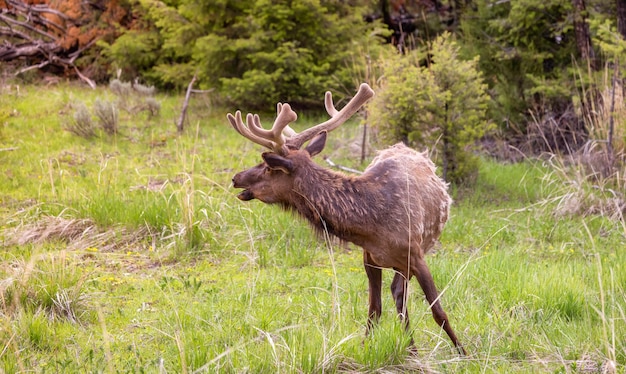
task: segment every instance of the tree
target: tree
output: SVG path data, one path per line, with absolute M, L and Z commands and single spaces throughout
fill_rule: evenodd
M 377 94 L 368 106 L 368 119 L 372 125 L 379 129 L 379 133 L 385 143 L 401 141 L 415 148 L 431 148 L 437 156 L 438 162 L 443 168 L 444 180 L 456 183 L 470 183 L 474 180 L 477 170 L 477 161 L 471 152 L 471 146 L 491 128 L 486 119 L 486 112 L 489 98 L 486 93 L 486 86 L 478 69 L 478 58 L 462 60 L 459 54 L 459 47 L 447 32 L 430 43 L 430 48 L 422 51 L 414 51 L 405 56 L 400 56 L 388 62 L 385 68 L 384 81 Z
M 171 1 L 139 0 L 136 4 L 144 22 L 109 45 L 105 45 L 105 53 L 124 74 L 130 74 L 124 79 L 132 79 L 139 75 L 160 86 L 183 86 L 196 74 L 200 88 L 214 88 L 227 100 L 249 109 L 267 109 L 279 101 L 288 101 L 300 106 L 317 105 L 326 90 L 353 86 L 352 66 L 349 62 L 357 46 L 382 42 L 372 32 L 378 24 L 364 22 L 364 8 L 359 6 L 363 1 L 340 2 L 329 0 L 228 0 L 205 2 L 190 0 Z
M 582 145 L 587 135 L 584 121 L 586 117 L 575 112 L 572 97 L 578 96 L 581 82 L 574 80 L 572 76 L 582 77 L 580 73 L 586 70 L 586 58 L 597 66 L 602 64 L 593 50 L 591 39 L 593 33 L 587 21 L 590 13 L 582 7 L 575 8 L 574 4 L 584 5 L 581 0 L 523 0 L 493 3 L 485 0 L 475 0 L 476 10 L 466 14 L 461 25 L 465 41 L 465 53 L 480 55 L 480 68 L 488 79 L 491 95 L 494 99 L 490 114 L 505 130 L 514 129 L 519 134 L 532 137 L 531 131 L 538 131 L 537 138 L 542 141 L 530 143 L 533 151 L 573 150 Z M 594 98 L 591 93 L 580 100 L 584 106 L 582 113 L 589 113 L 587 109 Z M 557 134 L 546 142 L 540 135 L 542 131 Z M 530 127 L 529 123 L 539 125 Z

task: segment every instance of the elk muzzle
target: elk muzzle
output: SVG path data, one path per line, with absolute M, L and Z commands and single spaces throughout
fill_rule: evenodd
M 232 180 L 233 186 L 235 188 L 243 188 L 244 190 L 237 195 L 237 199 L 238 198 L 243 201 L 248 201 L 254 199 L 254 194 L 248 188 L 248 186 L 243 183 L 241 173 L 239 173 L 234 176 Z

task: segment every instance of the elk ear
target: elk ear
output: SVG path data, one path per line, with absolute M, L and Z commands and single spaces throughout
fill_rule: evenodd
M 272 152 L 263 152 L 262 157 L 270 169 L 275 170 L 279 170 L 287 174 L 291 173 L 293 169 L 293 165 L 292 161 L 277 154 Z
M 310 155 L 312 157 L 318 154 L 324 149 L 327 137 L 327 131 L 325 130 L 323 131 L 322 131 L 313 138 L 309 143 L 305 149 Z

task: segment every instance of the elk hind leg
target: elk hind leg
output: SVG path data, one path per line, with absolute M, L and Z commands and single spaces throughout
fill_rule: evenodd
M 455 333 L 450 324 L 447 316 L 440 303 L 437 290 L 431 273 L 424 260 L 425 259 L 416 259 L 414 272 L 424 293 L 426 298 L 430 305 L 433 317 L 439 326 L 443 328 L 461 355 L 466 355 L 466 351 L 460 343 Z
M 407 311 L 406 300 L 407 302 L 407 289 L 408 281 L 406 276 L 395 268 L 395 274 L 393 280 L 391 284 L 391 292 L 395 302 L 398 315 L 404 323 L 406 331 L 409 329 L 409 317 Z
M 391 284 L 391 292 L 393 297 L 395 301 L 397 312 L 404 324 L 405 329 L 408 333 L 410 329 L 410 325 L 408 313 L 407 308 L 407 300 L 408 296 L 407 289 L 409 280 L 406 275 L 396 269 L 394 269 L 396 273 L 395 274 Z M 409 345 L 412 349 L 415 347 L 413 338 L 411 337 Z

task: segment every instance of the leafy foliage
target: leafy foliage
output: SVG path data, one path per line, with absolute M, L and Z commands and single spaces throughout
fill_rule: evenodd
M 558 118 L 559 127 L 583 133 L 583 122 L 588 113 L 583 112 L 579 118 L 574 118 L 572 97 L 579 96 L 581 91 L 590 87 L 581 88 L 581 82 L 587 79 L 587 70 L 594 70 L 581 57 L 577 48 L 575 31 L 573 22 L 577 17 L 571 0 L 525 0 L 495 3 L 485 0 L 477 0 L 473 9 L 465 12 L 460 27 L 464 52 L 469 56 L 480 55 L 479 68 L 488 79 L 493 104 L 490 109 L 490 117 L 504 128 L 514 128 L 525 132 L 527 123 L 534 122 L 529 113 L 537 117 Z M 615 4 L 604 1 L 589 3 L 585 16 L 589 17 L 593 48 L 597 49 L 599 44 L 597 37 L 602 31 L 595 25 L 605 23 L 614 25 L 616 20 L 612 9 Z M 582 98 L 584 106 L 594 106 L 592 94 Z M 579 69 L 586 73 L 580 75 Z
M 371 123 L 380 129 L 380 134 L 385 142 L 403 141 L 414 147 L 433 147 L 439 156 L 439 161 L 443 166 L 444 179 L 457 183 L 464 182 L 471 182 L 477 170 L 477 162 L 468 148 L 491 128 L 486 119 L 486 113 L 488 98 L 482 76 L 477 68 L 478 59 L 462 60 L 459 55 L 459 48 L 452 38 L 450 34 L 444 34 L 433 42 L 428 51 L 417 51 L 407 56 L 400 56 L 389 62 L 385 69 L 385 82 L 369 106 Z M 426 59 L 425 66 L 419 64 Z
M 171 3 L 153 0 L 140 0 L 138 9 L 147 23 L 144 28 L 130 31 L 110 45 L 103 44 L 108 55 L 117 67 L 121 68 L 125 78 L 132 79 L 140 75 L 160 85 L 183 87 L 195 73 L 201 86 L 219 88 L 226 99 L 242 106 L 265 109 L 279 101 L 317 105 L 325 90 L 351 84 L 351 74 L 344 71 L 355 68 L 348 63 L 357 45 L 378 44 L 383 40 L 370 33 L 377 25 L 363 22 L 362 9 L 355 4 L 331 1 L 296 0 L 282 1 L 255 0 L 241 1 L 221 1 L 216 4 L 206 5 L 188 0 Z
M 571 57 L 575 52 L 574 39 L 572 25 L 566 22 L 572 2 L 563 0 L 551 1 L 527 0 L 494 4 L 488 1 L 478 0 L 474 11 L 467 12 L 461 25 L 466 53 L 480 56 L 480 68 L 486 76 L 491 77 L 489 82 L 494 102 L 492 115 L 499 123 L 521 125 L 529 109 L 545 106 L 549 98 L 553 99 L 567 95 L 571 86 L 560 79 L 568 77 L 566 72 L 563 68 L 571 63 Z

